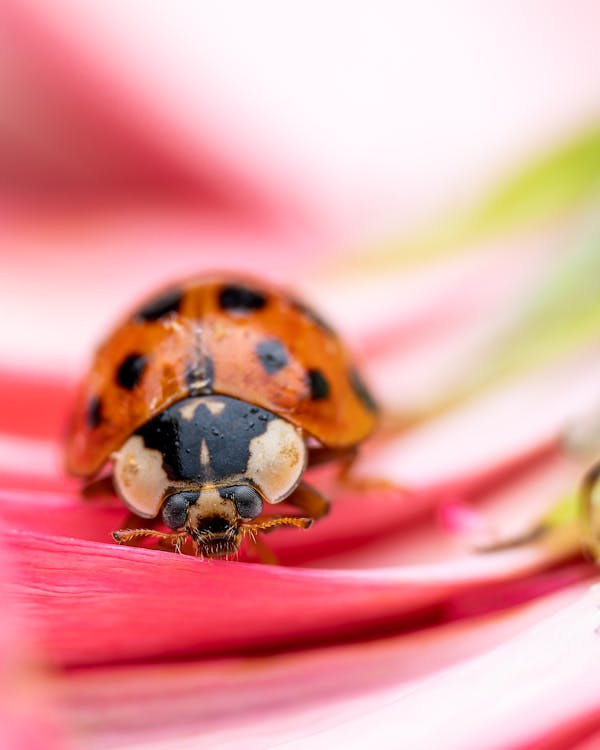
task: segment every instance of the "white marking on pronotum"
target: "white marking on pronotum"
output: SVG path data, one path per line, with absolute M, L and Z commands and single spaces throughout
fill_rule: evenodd
M 179 408 L 179 412 L 184 420 L 191 422 L 193 418 L 199 403 L 199 399 L 192 399 L 194 400 L 187 401 Z
M 204 402 L 207 408 L 212 415 L 217 416 L 222 413 L 225 408 L 225 403 L 221 401 L 210 399 L 206 399 Z
M 204 404 L 208 410 L 212 415 L 217 416 L 222 413 L 225 408 L 225 403 L 218 398 L 208 397 L 196 397 L 198 398 L 189 399 L 179 408 L 179 412 L 185 421 L 192 421 L 195 415 L 196 411 L 200 404 Z
M 282 418 L 277 418 L 270 421 L 266 431 L 252 439 L 249 446 L 249 458 L 246 475 L 256 484 L 270 504 L 280 502 L 292 492 L 299 483 L 307 464 L 307 451 L 301 431 Z
M 159 510 L 169 483 L 168 478 L 162 466 L 163 457 L 160 451 L 147 448 L 142 437 L 138 435 L 134 435 L 127 440 L 119 451 L 113 454 L 114 466 L 113 477 L 116 490 L 127 506 L 138 515 L 145 518 L 155 517 Z
M 210 453 L 205 439 L 202 439 L 200 453 L 200 463 L 204 466 L 208 466 L 210 463 Z

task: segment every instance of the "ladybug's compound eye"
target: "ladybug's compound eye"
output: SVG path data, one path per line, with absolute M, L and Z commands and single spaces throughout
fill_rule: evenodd
M 199 492 L 180 492 L 172 495 L 167 499 L 162 509 L 162 518 L 166 526 L 172 529 L 178 529 L 184 526 L 187 519 L 188 508 L 198 500 Z
M 220 489 L 219 492 L 222 497 L 233 501 L 240 516 L 245 519 L 253 519 L 257 517 L 262 513 L 263 505 L 262 499 L 257 491 L 249 485 L 238 485 Z

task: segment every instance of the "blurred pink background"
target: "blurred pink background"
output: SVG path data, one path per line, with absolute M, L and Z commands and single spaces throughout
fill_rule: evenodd
M 577 486 L 594 457 L 570 451 L 565 435 L 583 414 L 597 421 L 600 401 L 596 318 L 573 315 L 564 325 L 573 339 L 519 369 L 519 357 L 546 325 L 561 338 L 560 312 L 598 298 L 585 254 L 571 277 L 559 263 L 585 246 L 595 204 L 580 222 L 555 217 L 422 265 L 403 263 L 371 275 L 349 261 L 351 254 L 367 256 L 477 202 L 487 188 L 600 118 L 600 3 L 559 0 L 516 2 L 216 2 L 125 0 L 5 0 L 0 5 L 0 350 L 1 592 L 17 602 L 0 635 L 0 671 L 5 675 L 0 738 L 37 736 L 12 747 L 51 750 L 53 721 L 87 747 L 167 747 L 237 747 L 248 734 L 267 747 L 300 740 L 305 748 L 364 746 L 376 732 L 381 747 L 441 747 L 480 750 L 492 736 L 503 747 L 560 748 L 561 733 L 599 728 L 598 590 L 580 596 L 597 569 L 582 560 L 576 523 L 512 549 L 482 555 L 473 542 L 481 532 L 496 541 L 526 533 Z M 95 343 L 122 313 L 154 287 L 206 268 L 245 270 L 295 286 L 339 327 L 388 414 L 407 418 L 362 451 L 354 473 L 364 480 L 387 480 L 387 492 L 334 486 L 333 513 L 307 535 L 274 538 L 281 567 L 207 561 L 111 544 L 110 531 L 122 524 L 123 506 L 82 503 L 78 484 L 63 474 L 61 437 L 69 400 Z M 293 650 L 206 662 L 197 655 L 273 644 Z M 548 277 L 555 307 L 519 319 Z M 568 295 L 552 286 L 552 275 L 578 281 Z M 471 392 L 459 390 L 478 365 L 481 378 Z M 485 378 L 491 339 L 499 367 Z M 501 366 L 516 351 L 508 383 Z M 57 672 L 33 671 L 52 661 Z M 343 642 L 362 633 L 373 641 Z
M 465 201 L 531 153 L 555 142 L 596 116 L 600 107 L 600 56 L 597 43 L 598 5 L 593 2 L 426 2 L 169 3 L 5 0 L 0 10 L 0 244 L 2 256 L 0 299 L 12 322 L 0 329 L 0 351 L 5 364 L 78 372 L 91 344 L 126 305 L 164 279 L 208 267 L 244 267 L 295 282 L 302 268 L 318 269 L 321 254 L 360 248 L 435 218 L 438 212 Z

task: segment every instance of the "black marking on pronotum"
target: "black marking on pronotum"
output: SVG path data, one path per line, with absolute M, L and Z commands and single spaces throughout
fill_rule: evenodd
M 378 405 L 359 374 L 355 369 L 351 369 L 349 373 L 349 380 L 356 396 L 369 411 L 374 412 L 378 412 Z
M 189 396 L 194 396 L 207 395 L 212 393 L 212 386 L 214 378 L 214 362 L 209 356 L 203 356 L 201 361 L 189 366 L 186 371 L 185 376 L 185 381 L 189 391 Z
M 327 398 L 329 395 L 330 389 L 329 382 L 321 371 L 317 369 L 312 369 L 308 371 L 308 378 L 311 395 L 312 400 L 321 400 Z
M 244 286 L 232 285 L 228 285 L 221 289 L 219 295 L 219 304 L 222 309 L 230 312 L 245 313 L 263 309 L 267 302 L 265 295 L 257 291 Z
M 102 400 L 97 396 L 93 396 L 89 401 L 86 414 L 86 422 L 90 428 L 97 428 L 103 419 L 102 408 Z
M 245 474 L 249 460 L 251 439 L 265 432 L 269 423 L 276 415 L 237 399 L 225 396 L 211 397 L 225 406 L 218 414 L 211 413 L 203 399 L 199 400 L 191 419 L 182 417 L 181 412 L 190 399 L 185 399 L 169 407 L 138 430 L 148 448 L 159 450 L 163 457 L 163 467 L 169 478 L 175 480 L 193 480 L 201 483 L 221 480 L 233 475 L 238 476 Z M 205 441 L 210 463 L 204 465 L 201 460 L 203 441 Z
M 123 360 L 117 370 L 116 377 L 118 385 L 127 390 L 132 390 L 139 384 L 147 365 L 147 361 L 144 355 L 136 353 L 132 353 Z
M 299 300 L 292 300 L 293 307 L 301 313 L 313 323 L 330 336 L 336 336 L 336 332 L 324 318 L 311 307 Z
M 277 372 L 287 365 L 289 360 L 287 351 L 279 339 L 268 339 L 260 342 L 256 348 L 256 352 L 261 363 L 265 371 L 269 374 L 273 374 Z
M 171 313 L 178 313 L 183 296 L 183 291 L 179 289 L 172 289 L 161 294 L 152 299 L 137 310 L 133 317 L 136 322 L 144 322 L 157 320 Z

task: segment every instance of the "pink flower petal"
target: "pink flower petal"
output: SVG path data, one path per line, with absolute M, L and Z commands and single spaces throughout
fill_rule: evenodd
M 19 564 L 20 578 L 12 593 L 47 652 L 59 661 L 74 664 L 192 653 L 212 653 L 344 637 L 378 627 L 413 623 L 434 607 L 468 589 L 508 581 L 531 574 L 572 553 L 573 539 L 568 532 L 532 545 L 492 555 L 464 556 L 441 563 L 358 571 L 301 569 L 197 559 L 165 552 L 90 542 L 68 537 L 52 537 L 31 533 L 2 531 L 2 536 Z
M 600 745 L 600 730 L 597 726 L 592 728 L 590 733 L 590 727 L 582 727 L 582 740 L 576 744 L 572 744 L 575 738 L 572 734 L 570 739 L 566 743 L 559 737 L 548 739 L 543 746 L 543 750 L 596 750 Z M 600 719 L 596 724 L 600 727 Z
M 307 296 L 355 347 L 365 365 L 370 366 L 374 383 L 385 380 L 376 362 L 383 361 L 385 369 L 401 353 L 404 367 L 392 366 L 395 376 L 402 378 L 401 392 L 381 390 L 392 403 L 415 408 L 416 395 L 426 373 L 424 366 L 430 350 L 438 351 L 437 379 L 451 370 L 455 373 L 461 337 L 474 339 L 472 331 L 477 328 L 477 340 L 488 339 L 494 330 L 489 321 L 505 319 L 508 302 L 527 292 L 547 262 L 547 237 L 542 235 L 522 241 L 494 244 L 423 266 L 392 268 L 385 271 L 353 269 L 351 255 L 346 265 L 343 258 L 330 260 L 331 269 L 326 263 L 298 282 Z M 444 361 L 439 356 L 440 349 L 446 353 Z M 414 369 L 420 372 L 415 381 Z M 447 354 L 452 347 L 453 357 Z
M 331 516 L 311 530 L 311 541 L 291 535 L 285 543 L 300 549 L 289 550 L 275 545 L 284 544 L 273 536 L 272 544 L 285 561 L 299 561 L 308 566 L 359 570 L 377 567 L 408 566 L 423 563 L 442 563 L 466 556 L 470 551 L 525 536 L 539 525 L 540 521 L 556 504 L 558 499 L 570 494 L 579 481 L 581 470 L 577 464 L 564 459 L 555 459 L 529 468 L 512 477 L 507 477 L 495 489 L 478 495 L 475 508 L 484 527 L 483 531 L 458 535 L 449 533 L 431 514 L 423 516 L 423 507 L 437 498 L 416 493 L 401 503 L 381 499 L 379 505 L 342 499 L 334 504 Z M 312 557 L 300 557 L 302 544 L 310 545 Z M 378 535 L 369 535 L 368 531 L 379 520 L 381 524 Z M 421 508 L 421 520 L 417 521 L 410 514 L 415 512 L 414 503 Z M 573 554 L 578 551 L 577 529 L 573 529 Z M 481 555 L 473 555 L 471 561 L 477 569 Z M 353 540 L 353 545 L 345 546 L 339 541 L 345 538 Z M 316 533 L 322 535 L 324 544 L 317 546 Z M 445 496 L 442 491 L 437 499 L 443 506 Z M 449 495 L 455 503 L 457 496 Z
M 72 209 L 76 205 L 102 210 L 140 205 L 167 205 L 194 212 L 207 211 L 236 220 L 269 224 L 300 219 L 298 196 L 284 198 L 284 184 L 273 175 L 275 161 L 257 159 L 252 149 L 238 144 L 216 127 L 214 97 L 205 92 L 203 124 L 193 121 L 193 137 L 186 140 L 164 121 L 167 108 L 152 111 L 127 72 L 131 66 L 122 59 L 119 73 L 110 67 L 107 57 L 95 42 L 95 33 L 83 40 L 80 29 L 66 29 L 71 13 L 48 13 L 38 4 L 6 2 L 2 5 L 3 53 L 5 66 L 10 72 L 12 86 L 4 87 L 2 108 L 11 125 L 5 129 L 0 149 L 4 189 L 13 206 Z M 111 63 L 116 64 L 114 47 Z
M 46 372 L 0 369 L 0 433 L 9 433 L 29 438 L 60 439 L 66 427 L 66 421 L 69 407 L 74 398 L 75 382 L 62 377 L 54 376 Z
M 324 731 L 297 733 L 302 739 L 287 743 L 290 748 L 358 747 L 367 742 L 376 744 L 380 748 L 396 748 L 400 745 L 423 750 L 436 746 L 442 736 L 446 750 L 479 750 L 483 747 L 496 748 L 567 748 L 598 726 L 600 683 L 600 652 L 597 645 L 600 616 L 598 609 L 599 592 L 596 586 L 577 601 L 485 654 L 448 670 L 430 680 L 426 680 L 394 698 L 390 696 L 379 706 Z
M 365 452 L 357 467 L 357 476 L 385 478 L 400 485 L 432 490 L 443 487 L 447 493 L 452 485 L 462 489 L 465 477 L 469 477 L 474 491 L 478 485 L 484 486 L 526 459 L 541 455 L 557 446 L 566 426 L 582 414 L 593 412 L 600 400 L 600 389 L 595 373 L 598 366 L 597 354 L 586 353 L 569 362 L 537 372 L 527 378 L 497 387 L 439 418 L 403 436 L 388 441 L 381 449 Z
M 269 747 L 311 733 L 319 732 L 380 710 L 383 705 L 445 670 L 487 652 L 579 598 L 584 588 L 580 583 L 563 592 L 497 616 L 474 619 L 395 637 L 308 650 L 197 662 L 117 666 L 72 671 L 60 678 L 60 689 L 67 714 L 91 748 L 114 744 L 156 748 L 162 742 L 189 747 L 238 747 L 242 737 L 252 737 L 253 748 Z
M 0 594 L 3 604 L 3 611 L 0 620 L 0 747 L 7 750 L 58 750 L 67 746 L 59 722 L 58 712 L 52 696 L 50 677 L 36 662 L 28 625 L 19 623 L 8 595 L 13 572 L 12 561 L 4 547 L 0 547 Z

